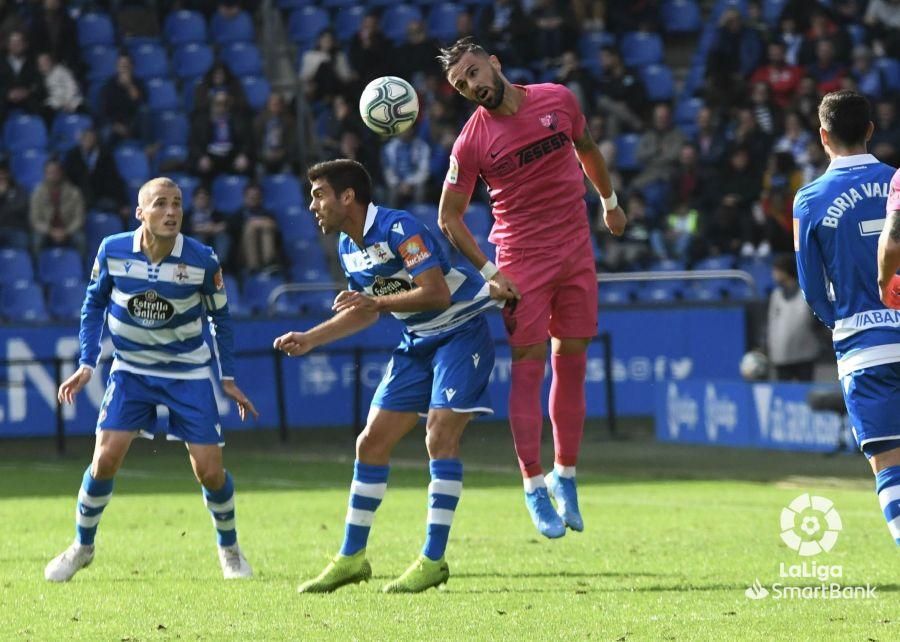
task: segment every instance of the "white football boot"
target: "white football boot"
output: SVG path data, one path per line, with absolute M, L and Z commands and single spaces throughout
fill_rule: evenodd
M 94 557 L 94 545 L 83 545 L 74 541 L 66 550 L 49 562 L 44 571 L 45 580 L 56 582 L 65 582 L 70 580 L 77 571 L 90 565 Z
M 225 579 L 240 579 L 252 577 L 252 569 L 243 554 L 238 544 L 231 545 L 233 546 L 218 547 L 218 554 L 223 573 Z

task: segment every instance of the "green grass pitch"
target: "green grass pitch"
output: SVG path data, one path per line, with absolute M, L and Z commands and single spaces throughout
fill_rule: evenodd
M 113 499 L 100 524 L 95 562 L 66 585 L 43 581 L 44 564 L 72 541 L 75 497 L 93 442 L 73 439 L 66 458 L 51 456 L 47 442 L 0 442 L 0 640 L 557 640 L 900 640 L 900 556 L 888 534 L 873 489 L 873 481 L 863 458 L 668 446 L 654 443 L 648 435 L 610 442 L 599 428 L 589 428 L 579 469 L 580 496 L 587 530 L 552 542 L 539 537 L 528 518 L 507 430 L 498 423 L 472 426 L 463 444 L 466 480 L 448 551 L 452 577 L 444 590 L 411 596 L 383 596 L 381 586 L 406 568 L 420 550 L 424 535 L 427 475 L 422 440 L 410 435 L 400 448 L 368 546 L 374 580 L 324 596 L 296 594 L 298 582 L 316 575 L 340 546 L 352 463 L 352 442 L 347 432 L 294 435 L 287 446 L 278 445 L 271 433 L 254 432 L 230 438 L 225 459 L 236 480 L 238 535 L 256 576 L 248 582 L 223 582 L 215 553 L 214 532 L 182 447 L 169 443 L 137 441 L 117 480 Z M 749 600 L 744 591 L 757 580 L 768 587 L 779 580 L 779 565 L 801 561 L 779 538 L 781 509 L 803 491 L 832 498 L 844 524 L 835 549 L 816 558 L 817 563 L 843 566 L 842 585 L 875 584 L 877 598 L 865 600 Z M 816 585 L 816 579 L 794 579 L 797 585 Z

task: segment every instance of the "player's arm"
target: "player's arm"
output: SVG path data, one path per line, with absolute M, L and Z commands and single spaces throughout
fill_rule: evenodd
M 377 314 L 383 312 L 412 313 L 447 309 L 451 303 L 451 295 L 440 267 L 436 265 L 423 270 L 412 278 L 416 286 L 409 290 L 388 295 L 373 297 L 358 291 L 347 291 L 339 293 L 332 308 L 337 312 L 364 309 Z
M 828 296 L 825 266 L 813 223 L 806 203 L 798 192 L 794 202 L 794 214 L 796 235 L 795 244 L 799 283 L 807 303 L 819 319 L 830 328 L 834 328 L 834 307 Z
M 584 127 L 582 134 L 574 141 L 575 150 L 585 174 L 600 194 L 604 211 L 603 218 L 607 227 L 613 235 L 619 236 L 624 233 L 627 219 L 623 209 L 619 206 L 605 160 L 599 148 L 593 139 L 587 127 Z
M 358 307 L 351 309 L 345 309 L 337 313 L 330 319 L 319 324 L 304 332 L 296 331 L 289 332 L 275 339 L 273 345 L 274 349 L 280 350 L 289 356 L 300 356 L 307 353 L 315 348 L 332 342 L 363 330 L 376 322 L 379 316 L 378 312 L 367 309 Z M 344 291 L 339 294 L 335 301 L 335 307 L 342 296 L 350 291 Z
M 900 199 L 898 199 L 898 209 L 891 209 L 892 203 L 889 199 L 889 210 L 886 218 L 885 225 L 879 238 L 877 255 L 878 259 L 878 282 L 882 301 L 890 307 L 893 303 L 889 290 L 891 281 L 900 267 Z
M 113 284 L 107 265 L 105 241 L 100 247 L 92 268 L 90 280 L 82 307 L 79 335 L 80 345 L 79 369 L 62 383 L 58 391 L 58 400 L 62 403 L 73 403 L 74 397 L 90 380 L 94 369 L 98 364 L 101 352 L 101 337 Z

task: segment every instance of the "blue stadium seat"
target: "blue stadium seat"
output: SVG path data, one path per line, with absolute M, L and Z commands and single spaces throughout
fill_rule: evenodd
M 182 112 L 175 110 L 167 110 L 154 113 L 152 118 L 154 142 L 158 142 L 164 145 L 172 145 L 187 146 L 189 137 L 189 122 L 187 116 Z
M 620 50 L 624 64 L 630 67 L 641 67 L 652 64 L 660 64 L 663 59 L 663 44 L 659 35 L 655 33 L 643 32 L 627 32 L 621 39 Z
M 150 179 L 150 169 L 147 157 L 143 150 L 134 144 L 122 143 L 114 151 L 113 155 L 117 170 L 124 181 L 132 190 L 136 190 L 145 182 Z
M 268 295 L 277 287 L 284 284 L 284 280 L 281 276 L 264 272 L 258 274 L 249 276 L 245 281 L 243 289 L 243 302 L 245 307 L 250 313 L 257 314 L 266 314 L 268 311 Z
M 151 111 L 172 110 L 178 110 L 181 106 L 181 100 L 173 81 L 162 78 L 154 78 L 146 82 L 147 92 L 147 106 Z
M 664 259 L 653 262 L 648 268 L 649 271 L 661 271 L 665 272 L 676 271 L 682 271 L 686 270 L 686 265 L 684 261 L 668 259 Z
M 586 31 L 579 37 L 578 46 L 578 50 L 583 64 L 591 68 L 599 65 L 599 53 L 604 48 L 615 46 L 615 36 L 607 32 L 601 31 Z
M 641 68 L 641 76 L 648 99 L 654 102 L 667 101 L 671 100 L 674 94 L 674 80 L 671 72 L 665 65 L 657 64 L 651 64 Z
M 489 207 L 483 203 L 471 201 L 464 215 L 464 221 L 474 236 L 482 238 L 486 238 L 489 234 L 493 225 L 494 220 Z M 434 229 L 434 233 L 441 233 L 439 229 Z
M 771 260 L 749 257 L 740 258 L 737 268 L 747 272 L 753 277 L 757 290 L 757 296 L 764 297 L 770 293 L 774 287 L 774 279 L 772 275 L 772 267 Z
M 291 12 L 288 22 L 288 36 L 294 42 L 308 47 L 314 43 L 320 33 L 330 27 L 330 18 L 328 12 L 319 7 L 311 6 L 305 6 Z
M 673 115 L 673 119 L 676 124 L 680 126 L 694 126 L 696 122 L 697 114 L 703 106 L 704 102 L 702 98 L 697 98 L 694 97 L 685 99 L 679 101 L 676 106 Z
M 28 149 L 43 149 L 47 147 L 48 138 L 44 121 L 40 117 L 24 114 L 17 114 L 7 118 L 3 128 L 3 145 L 9 152 L 18 152 Z
M 698 302 L 714 302 L 722 300 L 724 297 L 723 291 L 720 285 L 720 280 L 700 280 L 692 283 L 683 291 L 683 295 L 686 300 Z
M 30 255 L 24 250 L 13 248 L 0 248 L 0 274 L 3 274 L 3 282 L 10 282 L 18 280 L 33 281 L 34 277 L 32 262 Z
M 45 306 L 42 288 L 38 285 L 25 281 L 21 281 L 7 282 L 3 287 L 0 296 L 0 315 L 13 322 L 46 322 L 49 317 Z
M 313 215 L 307 207 L 303 205 L 294 205 L 280 210 L 275 210 L 276 217 L 282 237 L 286 243 L 298 239 L 317 239 L 320 234 L 320 230 L 316 223 Z
M 162 168 L 169 167 L 182 166 L 188 161 L 189 153 L 187 146 L 178 144 L 166 144 L 160 148 L 154 159 L 154 169 L 156 174 L 161 172 Z
M 784 8 L 787 3 L 787 0 L 762 0 L 761 12 L 763 21 L 771 28 L 777 28 Z
M 625 282 L 610 282 L 608 283 L 600 283 L 598 291 L 600 302 L 604 304 L 626 304 L 631 302 L 634 298 L 635 287 L 633 283 Z
M 191 175 L 178 173 L 168 173 L 169 178 L 176 182 L 182 192 L 183 210 L 189 213 L 192 209 L 192 201 L 194 192 L 200 183 L 199 179 Z
M 87 67 L 87 77 L 89 81 L 95 82 L 104 81 L 112 77 L 116 74 L 116 68 L 118 53 L 114 47 L 106 45 L 94 45 L 89 47 L 83 48 L 81 53 L 83 61 Z
M 63 154 L 78 144 L 80 139 L 81 133 L 92 126 L 92 119 L 89 115 L 77 113 L 71 113 L 59 112 L 55 117 L 51 127 L 50 137 L 52 149 Z
M 46 151 L 42 149 L 29 149 L 11 154 L 10 165 L 11 172 L 17 183 L 28 190 L 30 192 L 43 180 L 44 166 L 47 160 L 48 156 Z
M 396 44 L 401 43 L 406 41 L 408 24 L 414 20 L 422 20 L 422 14 L 419 8 L 408 4 L 396 4 L 388 7 L 382 17 L 381 23 L 383 32 L 385 36 Z
M 664 303 L 671 303 L 677 301 L 681 296 L 685 287 L 684 283 L 678 280 L 666 280 L 664 281 L 654 281 L 641 283 L 636 292 L 638 300 L 643 302 Z
M 243 201 L 243 193 L 248 181 L 247 177 L 240 175 L 219 175 L 213 180 L 211 194 L 214 209 L 224 214 L 229 215 L 236 213 L 241 208 Z
M 124 226 L 121 217 L 115 214 L 100 212 L 88 212 L 86 219 L 86 237 L 88 250 L 87 257 L 92 262 L 97 249 L 104 238 L 124 231 Z
M 303 313 L 316 316 L 331 316 L 333 313 L 332 306 L 337 294 L 335 291 L 327 291 L 299 292 L 295 294 L 297 304 L 299 305 Z
M 433 7 L 430 11 L 427 18 L 426 26 L 429 36 L 443 42 L 451 42 L 455 40 L 458 34 L 457 23 L 458 17 L 462 10 L 458 5 L 452 2 L 442 2 Z
M 42 250 L 38 257 L 38 278 L 40 282 L 46 285 L 69 278 L 82 279 L 82 262 L 80 254 L 74 249 L 57 247 Z
M 700 8 L 694 0 L 668 0 L 662 4 L 660 11 L 662 27 L 665 32 L 678 34 L 695 33 L 702 28 L 702 20 Z
M 671 191 L 669 182 L 664 180 L 659 180 L 647 184 L 640 190 L 645 200 L 650 218 L 660 218 L 670 213 L 670 197 Z
M 220 57 L 222 61 L 235 76 L 260 75 L 262 72 L 262 59 L 259 51 L 254 43 L 236 42 L 223 47 L 220 51 Z
M 239 318 L 248 316 L 248 311 L 244 308 L 241 295 L 238 286 L 237 280 L 226 275 L 224 280 L 225 282 L 225 291 L 228 302 L 228 308 L 231 316 Z
M 195 11 L 181 10 L 170 13 L 166 18 L 164 22 L 163 32 L 166 40 L 170 46 L 175 46 L 190 43 L 205 43 L 207 39 L 206 23 L 202 14 Z
M 88 47 L 94 45 L 115 45 L 115 30 L 110 16 L 104 13 L 96 13 L 92 12 L 80 16 L 77 21 L 77 32 L 78 42 L 81 48 Z
M 234 17 L 226 18 L 218 13 L 214 13 L 209 24 L 209 30 L 212 41 L 217 44 L 221 45 L 232 42 L 252 42 L 254 39 L 254 29 L 252 20 L 247 12 L 242 11 Z
M 134 75 L 138 78 L 145 80 L 152 78 L 163 77 L 168 76 L 170 72 L 168 58 L 166 51 L 160 44 L 143 43 L 129 48 L 129 54 L 132 60 L 134 67 Z
M 202 81 L 202 76 L 199 76 L 181 80 L 181 90 L 182 106 L 184 111 L 189 114 L 193 112 L 196 88 Z
M 900 60 L 892 58 L 883 57 L 876 60 L 875 63 L 881 71 L 887 86 L 892 91 L 900 91 Z
M 268 99 L 271 92 L 270 84 L 266 78 L 259 76 L 242 76 L 240 79 L 248 105 L 255 111 L 258 111 L 264 107 Z
M 214 57 L 212 51 L 208 45 L 200 43 L 192 43 L 176 48 L 173 55 L 173 67 L 176 77 L 182 80 L 197 78 L 207 73 L 212 66 L 214 61 Z
M 729 9 L 735 9 L 744 17 L 748 16 L 747 8 L 748 0 L 717 0 L 713 7 L 708 19 L 708 24 L 717 25 L 722 15 Z
M 280 10 L 291 12 L 291 11 L 316 4 L 316 0 L 276 0 L 276 4 Z
M 305 201 L 299 181 L 291 174 L 271 174 L 264 177 L 261 184 L 263 192 L 263 203 L 266 209 L 273 211 L 284 209 L 293 205 L 304 205 Z
M 76 321 L 80 319 L 81 307 L 85 297 L 85 285 L 80 278 L 68 278 L 51 284 L 48 289 L 48 310 L 50 315 L 57 320 Z
M 726 254 L 724 255 L 714 256 L 708 257 L 697 262 L 693 267 L 694 270 L 726 270 L 735 268 L 736 258 L 734 255 Z
M 616 165 L 620 170 L 627 171 L 636 171 L 640 166 L 637 159 L 636 153 L 640 138 L 638 134 L 631 133 L 620 135 L 615 139 L 616 155 Z
M 342 8 L 338 11 L 334 21 L 335 36 L 342 42 L 348 42 L 356 35 L 364 18 L 367 14 L 367 8 L 364 6 L 350 6 Z

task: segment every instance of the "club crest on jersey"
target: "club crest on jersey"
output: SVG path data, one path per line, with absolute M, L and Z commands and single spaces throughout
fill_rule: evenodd
M 175 316 L 175 309 L 172 303 L 162 297 L 154 290 L 148 290 L 140 294 L 133 296 L 128 300 L 127 307 L 130 317 L 142 326 L 148 328 L 155 328 L 163 326 Z
M 541 125 L 553 131 L 557 130 L 558 124 L 558 117 L 555 112 L 549 113 L 540 117 L 540 121 Z
M 183 263 L 179 263 L 175 268 L 174 273 L 174 278 L 178 283 L 182 283 L 188 279 L 188 274 L 187 265 Z
M 431 255 L 420 235 L 416 234 L 401 243 L 398 249 L 403 259 L 406 269 L 410 269 L 431 257 Z

